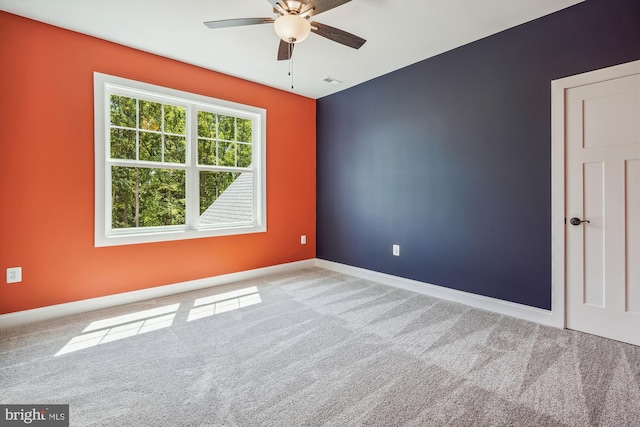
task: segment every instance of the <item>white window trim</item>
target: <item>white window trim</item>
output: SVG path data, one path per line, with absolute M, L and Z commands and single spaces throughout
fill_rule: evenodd
M 266 109 L 231 102 L 109 75 L 94 72 L 95 185 L 95 225 L 94 246 L 99 247 L 158 242 L 232 235 L 266 232 Z M 133 231 L 111 230 L 111 182 L 108 178 L 106 165 L 110 155 L 110 148 L 107 143 L 109 128 L 107 124 L 109 108 L 109 98 L 106 94 L 121 88 L 129 92 L 138 91 L 146 98 L 150 97 L 180 105 L 185 103 L 211 111 L 213 105 L 215 112 L 253 119 L 252 140 L 252 150 L 254 169 L 254 221 L 251 225 L 244 224 L 221 226 L 198 226 L 193 214 L 186 218 L 186 225 L 161 227 L 147 227 Z M 186 203 L 197 207 L 198 194 L 192 190 L 196 187 L 197 173 L 187 174 Z M 197 170 L 197 155 L 196 150 L 191 149 L 187 138 L 186 166 L 180 168 Z M 193 113 L 191 123 L 187 123 L 187 135 L 193 126 L 198 126 Z

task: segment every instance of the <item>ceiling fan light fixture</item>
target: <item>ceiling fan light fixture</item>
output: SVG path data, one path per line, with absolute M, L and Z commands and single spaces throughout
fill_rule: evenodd
M 284 15 L 277 18 L 274 24 L 275 31 L 282 40 L 289 43 L 298 43 L 306 39 L 311 31 L 311 25 L 306 19 L 294 14 L 289 15 Z

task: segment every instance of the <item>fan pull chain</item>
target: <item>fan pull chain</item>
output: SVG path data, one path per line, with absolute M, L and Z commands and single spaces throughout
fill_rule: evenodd
M 291 78 L 291 89 L 294 89 L 293 74 L 293 64 L 292 47 L 292 43 L 290 43 L 288 44 L 289 56 L 289 75 Z

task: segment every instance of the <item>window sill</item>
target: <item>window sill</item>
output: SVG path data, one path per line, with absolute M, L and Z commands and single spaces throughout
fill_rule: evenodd
M 103 247 L 150 243 L 184 240 L 203 238 L 249 234 L 266 232 L 266 226 L 228 226 L 230 227 L 219 228 L 187 229 L 133 233 L 104 235 L 95 235 L 94 247 Z

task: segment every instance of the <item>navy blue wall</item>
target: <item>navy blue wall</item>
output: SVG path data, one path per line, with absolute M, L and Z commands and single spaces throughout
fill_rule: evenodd
M 317 254 L 319 258 L 550 310 L 551 302 L 551 165 L 550 82 L 555 79 L 634 60 L 640 59 L 640 0 L 588 0 L 583 3 L 489 37 L 317 101 Z M 401 257 L 392 256 L 391 245 L 401 244 Z

